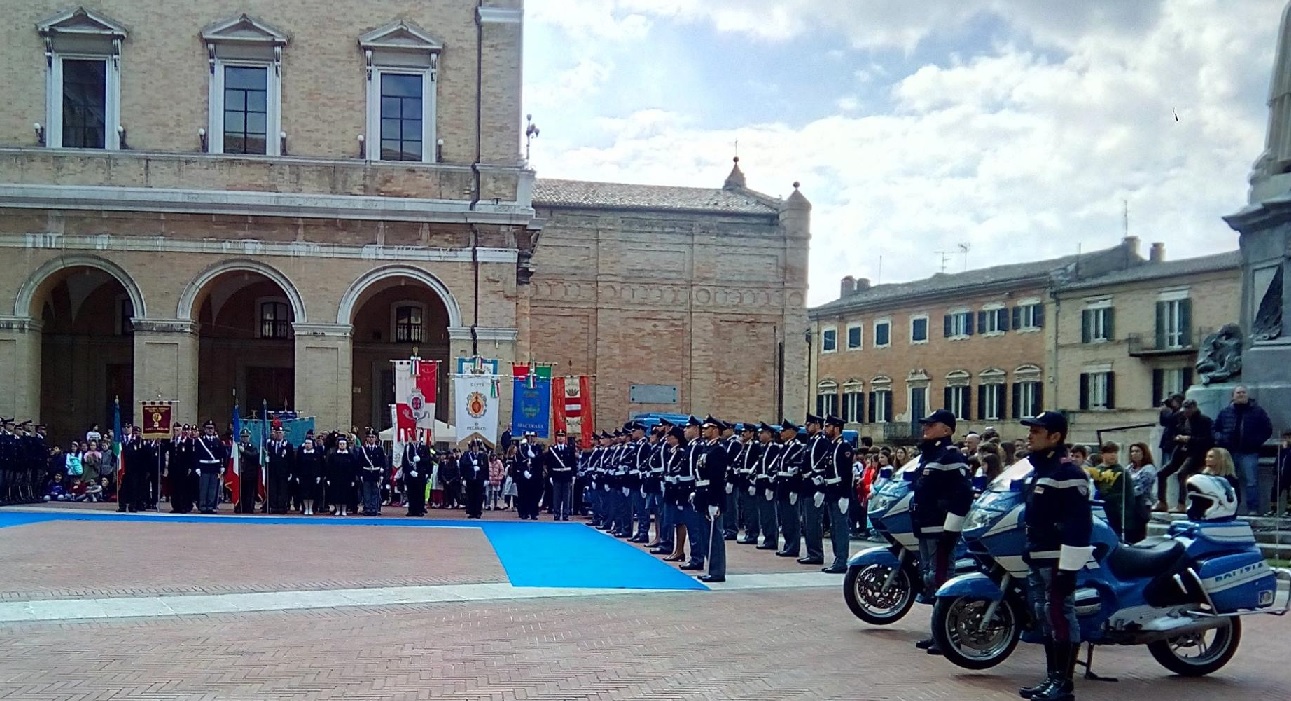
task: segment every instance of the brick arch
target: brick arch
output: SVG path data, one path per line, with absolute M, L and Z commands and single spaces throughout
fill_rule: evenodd
M 32 309 L 37 292 L 42 284 L 53 274 L 69 268 L 88 267 L 103 271 L 118 281 L 123 287 L 131 300 L 136 318 L 146 318 L 146 305 L 141 291 L 131 275 L 114 262 L 98 256 L 78 254 L 59 256 L 48 261 L 31 274 L 21 287 L 15 299 L 14 315 L 20 317 L 30 316 L 38 319 L 40 314 Z
M 293 308 L 293 323 L 307 323 L 308 319 L 303 299 L 293 282 L 282 272 L 270 265 L 250 259 L 235 259 L 218 263 L 207 268 L 189 283 L 181 295 L 177 306 L 176 319 L 195 320 L 195 306 L 198 297 L 207 284 L 223 274 L 231 272 L 250 272 L 260 274 L 275 283 L 282 291 Z
M 442 302 L 446 310 L 449 328 L 462 326 L 462 318 L 460 308 L 456 300 L 446 285 L 428 271 L 412 266 L 395 264 L 379 267 L 369 271 L 354 281 L 340 298 L 336 324 L 347 325 L 353 324 L 353 316 L 365 291 L 384 280 L 403 277 L 422 283 L 435 292 Z

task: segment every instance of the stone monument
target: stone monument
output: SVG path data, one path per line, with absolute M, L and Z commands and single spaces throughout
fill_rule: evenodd
M 1268 127 L 1265 150 L 1256 161 L 1251 174 L 1248 205 L 1224 219 L 1240 236 L 1242 268 L 1241 346 L 1237 377 L 1223 378 L 1224 384 L 1190 388 L 1189 392 L 1210 417 L 1227 404 L 1227 397 L 1220 398 L 1239 380 L 1271 415 L 1276 435 L 1291 425 L 1291 326 L 1282 320 L 1291 306 L 1291 290 L 1283 283 L 1291 262 L 1291 3 L 1282 15 L 1270 89 Z

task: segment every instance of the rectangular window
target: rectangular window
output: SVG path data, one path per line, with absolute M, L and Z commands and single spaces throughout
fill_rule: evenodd
M 1080 406 L 1081 410 L 1110 410 L 1115 408 L 1114 393 L 1114 374 L 1110 371 L 1098 371 L 1082 373 L 1081 378 Z
M 928 340 L 928 316 L 917 316 L 911 318 L 911 334 L 910 338 L 912 343 L 926 343 Z
M 849 325 L 847 329 L 847 350 L 859 350 L 862 346 L 862 326 L 858 325 Z
M 890 344 L 891 322 L 887 320 L 875 322 L 874 331 L 874 346 L 877 348 L 888 347 Z
M 1007 309 L 1000 307 L 982 310 L 978 312 L 977 332 L 981 334 L 997 335 L 1008 331 L 1010 327 L 1010 317 Z
M 1191 344 L 1190 326 L 1191 322 L 1191 302 L 1188 298 L 1165 300 L 1156 302 L 1156 345 L 1157 349 L 1179 349 L 1188 348 Z
M 223 153 L 264 155 L 268 153 L 269 134 L 268 129 L 268 68 L 264 66 L 231 66 L 224 66 L 223 119 Z
M 1042 303 L 1029 303 L 1014 307 L 1012 311 L 1012 326 L 1014 330 L 1025 331 L 1037 330 L 1043 327 L 1044 319 L 1044 308 Z
M 395 343 L 418 343 L 423 342 L 423 328 L 422 309 L 417 306 L 403 306 L 396 309 Z
M 104 149 L 106 145 L 107 129 L 107 61 L 100 59 L 62 59 L 62 147 Z
M 423 135 L 423 122 L 424 118 L 423 99 L 424 79 L 422 74 L 382 73 L 380 98 L 381 160 L 394 161 L 422 161 L 424 152 Z
M 830 392 L 817 394 L 816 411 L 817 415 L 824 417 L 830 415 L 838 415 L 838 395 L 835 390 Z
M 971 420 L 971 388 L 968 386 L 949 386 L 944 389 L 944 397 L 946 408 L 953 412 L 959 420 Z
M 846 390 L 843 395 L 843 413 L 841 418 L 848 423 L 861 423 L 863 420 L 863 395 L 860 388 Z
M 978 406 L 979 420 L 1001 420 L 1005 418 L 1005 385 L 1001 383 L 980 385 L 978 392 Z
M 287 339 L 290 335 L 290 311 L 287 303 L 275 302 L 263 302 L 260 306 L 260 337 L 268 339 Z
M 949 338 L 964 338 L 972 335 L 974 331 L 974 314 L 970 311 L 958 311 L 945 315 L 943 333 L 944 337 Z
M 1166 399 L 1174 394 L 1181 394 L 1193 383 L 1193 368 L 1189 367 L 1182 368 L 1154 369 L 1152 379 L 1153 385 L 1152 389 L 1151 406 L 1160 406 Z
M 892 394 L 890 389 L 875 390 L 870 392 L 870 402 L 868 414 L 869 423 L 884 423 L 891 422 L 892 418 Z
M 1022 381 L 1015 384 L 1018 399 L 1014 418 L 1020 419 L 1033 417 L 1039 415 L 1042 411 L 1042 382 L 1034 381 Z
M 821 330 L 821 349 L 823 353 L 830 353 L 837 350 L 837 333 L 836 329 L 830 328 L 826 328 Z
M 1101 343 L 1110 341 L 1114 339 L 1113 323 L 1114 319 L 1114 310 L 1109 305 L 1082 309 L 1082 343 Z

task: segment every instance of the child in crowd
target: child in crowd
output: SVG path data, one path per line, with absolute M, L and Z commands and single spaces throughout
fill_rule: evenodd
M 53 474 L 47 488 L 46 501 L 67 501 L 67 492 L 64 483 L 64 476 L 60 471 Z

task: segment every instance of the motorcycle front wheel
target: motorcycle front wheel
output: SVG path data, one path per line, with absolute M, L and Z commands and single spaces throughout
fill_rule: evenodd
M 915 588 L 907 571 L 899 566 L 893 576 L 891 566 L 871 564 L 861 567 L 849 568 L 844 581 L 844 598 L 849 608 L 856 617 L 871 625 L 889 625 L 903 618 L 913 605 L 916 593 Z M 889 577 L 892 576 L 891 586 L 883 588 Z
M 1022 629 L 1022 617 L 1017 604 L 1009 597 L 997 603 L 989 621 L 985 618 L 993 602 L 984 598 L 966 597 L 944 597 L 937 600 L 934 606 L 932 621 L 933 636 L 943 655 L 951 662 L 966 669 L 979 670 L 996 666 L 1008 658 L 1018 643 Z
M 1150 643 L 1146 646 L 1157 662 L 1173 673 L 1187 677 L 1196 677 L 1211 674 L 1226 665 L 1236 653 L 1241 637 L 1241 619 L 1231 616 L 1226 623 L 1218 628 Z

